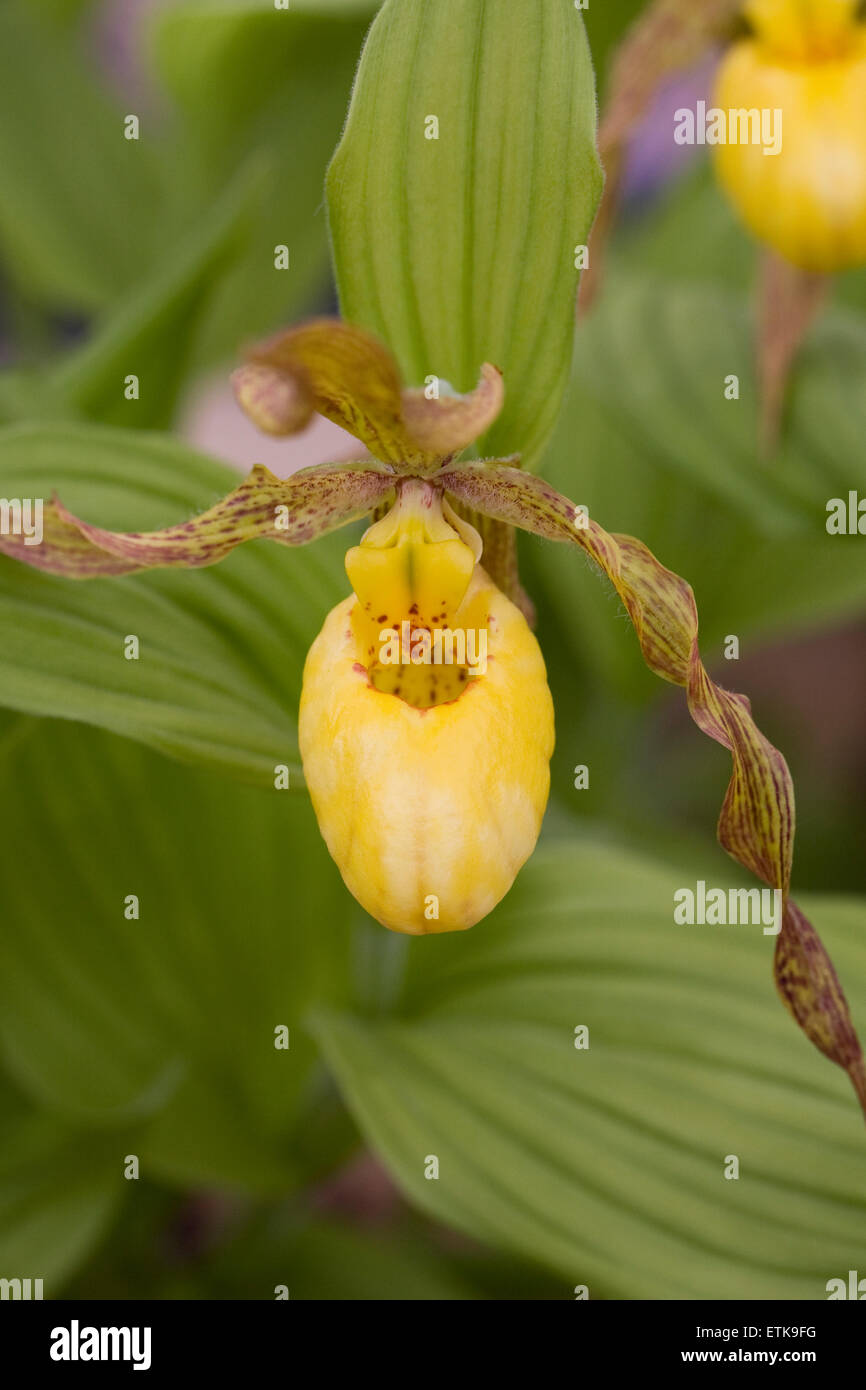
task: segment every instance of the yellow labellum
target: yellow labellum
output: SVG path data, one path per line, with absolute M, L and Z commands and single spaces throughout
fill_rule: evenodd
M 331 611 L 306 660 L 298 732 L 306 780 L 324 839 L 350 891 L 376 920 L 393 930 L 414 935 L 466 929 L 488 914 L 507 892 L 536 843 L 549 791 L 549 763 L 554 741 L 553 710 L 541 651 L 521 612 L 500 592 L 477 562 L 477 537 L 425 483 L 409 485 L 391 514 L 374 526 L 346 560 L 355 593 Z
M 713 102 L 724 111 L 782 111 L 781 151 L 767 155 L 760 143 L 730 143 L 714 147 L 718 178 L 750 230 L 792 263 L 808 271 L 829 273 L 866 261 L 866 27 L 856 19 L 856 5 L 846 0 L 753 0 L 746 10 L 756 29 L 755 36 L 734 44 L 720 66 Z

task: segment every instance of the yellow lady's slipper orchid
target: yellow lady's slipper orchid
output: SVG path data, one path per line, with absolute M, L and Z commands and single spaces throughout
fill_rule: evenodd
M 718 74 L 713 103 L 726 112 L 781 111 L 781 146 L 778 153 L 768 153 L 760 143 L 725 143 L 713 147 L 718 178 L 750 230 L 790 262 L 807 271 L 828 273 L 866 262 L 866 26 L 860 18 L 858 0 L 747 0 L 744 11 L 755 32 L 729 48 Z
M 245 540 L 259 537 L 299 545 L 360 516 L 381 515 L 346 559 L 353 594 L 331 612 L 307 659 L 300 715 L 300 741 L 306 774 L 322 832 L 350 890 L 385 925 L 410 934 L 466 929 L 503 897 L 535 843 L 547 797 L 554 721 L 541 653 L 517 604 L 524 604 L 514 564 L 513 527 L 581 547 L 613 584 L 634 626 L 645 661 L 656 674 L 686 689 L 690 714 L 701 730 L 729 751 L 734 766 L 718 825 L 718 840 L 734 859 L 779 893 L 783 909 L 774 972 L 783 1001 L 814 1045 L 847 1071 L 866 1112 L 866 1068 L 842 989 L 816 931 L 789 896 L 794 832 L 794 790 L 785 760 L 758 730 L 745 697 L 723 690 L 711 680 L 699 657 L 695 600 L 687 583 L 663 567 L 638 539 L 606 532 L 580 508 L 510 460 L 462 461 L 457 457 L 497 416 L 504 396 L 501 374 L 487 363 L 475 392 L 428 400 L 422 391 L 404 390 L 393 357 L 372 335 L 341 321 L 318 320 L 280 335 L 253 353 L 234 381 L 241 406 L 269 433 L 292 434 L 316 411 L 353 433 L 375 456 L 362 462 L 307 468 L 283 481 L 258 466 L 235 490 L 198 518 L 148 534 L 110 532 L 73 517 L 55 498 L 44 512 L 42 545 L 29 548 L 20 536 L 0 534 L 0 550 L 51 573 L 81 579 L 163 566 L 199 567 L 216 562 Z M 452 651 L 452 660 L 428 660 L 437 643 Z
M 332 610 L 306 661 L 298 731 L 305 776 L 322 833 L 349 889 L 374 918 L 394 930 L 414 934 L 467 929 L 489 913 L 506 892 L 536 843 L 549 791 L 549 762 L 554 743 L 553 710 L 542 655 L 524 617 L 476 563 L 482 542 L 426 481 L 408 480 L 392 512 L 373 527 L 346 560 L 355 595 Z
M 607 181 L 592 235 L 589 272 L 581 282 L 581 302 L 587 307 L 598 292 L 604 250 L 620 193 L 626 145 L 648 113 L 665 80 L 702 62 L 721 46 L 722 56 L 712 100 L 713 126 L 705 135 L 712 148 L 718 180 L 746 225 L 768 248 L 761 264 L 757 343 L 763 453 L 775 451 L 782 426 L 786 384 L 797 352 L 823 301 L 825 275 L 866 262 L 866 10 L 859 0 L 648 0 L 614 56 L 598 139 Z

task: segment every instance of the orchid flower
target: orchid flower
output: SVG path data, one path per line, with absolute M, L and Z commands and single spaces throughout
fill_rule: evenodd
M 712 107 L 738 120 L 733 137 L 727 129 L 707 133 L 721 184 L 752 232 L 787 261 L 807 271 L 829 273 L 866 262 L 866 29 L 860 0 L 710 0 L 698 7 L 685 0 L 655 0 L 636 24 L 619 51 L 608 105 L 598 139 L 611 178 L 606 195 L 609 205 L 615 197 L 624 146 L 666 75 L 696 62 L 720 42 L 725 45 L 713 88 Z M 739 117 L 780 114 L 775 145 L 770 149 L 748 122 L 741 133 Z
M 858 0 L 748 0 L 743 9 L 754 33 L 733 44 L 724 57 L 715 85 L 714 104 L 726 111 L 743 109 L 781 112 L 779 150 L 768 155 L 760 144 L 727 142 L 713 147 L 719 179 L 749 229 L 791 263 L 810 272 L 830 273 L 866 262 L 866 25 L 859 16 Z
M 106 531 L 72 515 L 56 497 L 45 511 L 43 544 L 30 548 L 17 536 L 0 537 L 4 552 L 53 574 L 80 580 L 162 567 L 206 567 L 251 538 L 298 546 L 364 515 L 378 517 L 345 558 L 352 593 L 328 615 L 306 661 L 300 716 L 300 742 L 305 776 L 323 836 L 352 894 L 384 926 L 409 934 L 467 929 L 484 917 L 505 894 L 536 843 L 548 794 L 554 716 L 542 656 L 529 624 L 530 608 L 517 580 L 513 527 L 581 548 L 611 581 L 634 627 L 646 663 L 658 676 L 684 688 L 694 723 L 732 754 L 733 772 L 719 819 L 718 840 L 733 858 L 782 895 L 782 919 L 775 954 L 775 979 L 783 1000 L 813 1044 L 847 1070 L 866 1108 L 866 1072 L 841 986 L 815 930 L 789 896 L 795 814 L 792 782 L 784 758 L 757 729 L 747 699 L 713 683 L 699 658 L 697 610 L 690 585 L 662 565 L 639 539 L 608 533 L 576 505 L 511 458 L 477 461 L 459 456 L 495 420 L 505 398 L 502 375 L 487 363 L 471 395 L 404 389 L 393 357 L 372 334 L 341 320 L 322 319 L 293 328 L 255 349 L 234 379 L 238 400 L 257 426 L 281 436 L 302 429 L 315 410 L 352 433 L 373 458 L 307 468 L 282 481 L 261 466 L 211 509 L 190 520 L 147 534 Z M 463 630 L 484 638 L 485 668 L 472 670 L 466 657 L 436 667 L 417 653 L 434 635 Z M 383 643 L 408 631 L 410 650 L 383 661 Z
M 760 280 L 758 347 L 763 406 L 762 434 L 765 452 L 773 452 L 780 432 L 786 386 L 793 361 L 826 296 L 829 275 L 866 263 L 866 20 L 860 0 L 703 0 L 653 0 L 629 32 L 617 55 L 598 141 L 608 177 L 604 201 L 593 234 L 591 273 L 582 286 L 582 299 L 587 305 L 599 286 L 602 247 L 614 218 L 627 143 L 666 77 L 695 63 L 723 45 L 710 102 L 723 127 L 703 132 L 711 151 L 718 182 L 744 224 L 764 249 Z M 777 139 L 769 148 L 755 125 L 771 117 Z M 736 122 L 733 138 L 726 122 Z

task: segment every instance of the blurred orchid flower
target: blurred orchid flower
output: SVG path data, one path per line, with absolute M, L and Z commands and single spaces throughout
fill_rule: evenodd
M 765 248 L 761 279 L 758 341 L 763 405 L 762 433 L 765 452 L 771 452 L 779 437 L 787 379 L 798 349 L 825 299 L 828 275 L 866 263 L 866 20 L 860 0 L 703 0 L 653 0 L 623 41 L 616 58 L 599 133 L 599 145 L 607 175 L 606 193 L 593 235 L 591 272 L 582 285 L 582 302 L 587 306 L 599 288 L 603 246 L 615 216 L 627 145 L 666 77 L 694 65 L 721 46 L 721 58 L 700 143 L 710 144 L 719 183 L 745 225 Z M 761 123 L 772 123 L 774 138 L 770 147 Z
M 721 110 L 779 112 L 779 147 L 767 156 L 760 142 L 731 140 L 713 147 L 719 181 L 752 233 L 790 263 L 808 272 L 831 273 L 866 262 L 866 25 L 859 16 L 859 0 L 748 0 L 743 9 L 753 31 L 735 42 L 726 52 L 716 80 L 713 102 Z

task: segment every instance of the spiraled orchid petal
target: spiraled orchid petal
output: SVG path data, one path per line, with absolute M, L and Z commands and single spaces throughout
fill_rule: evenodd
M 479 385 L 468 395 L 444 394 L 429 398 L 424 390 L 405 391 L 403 397 L 403 414 L 411 437 L 426 453 L 445 458 L 460 451 L 485 432 L 501 412 L 504 401 L 504 386 L 502 373 L 488 362 L 482 367 Z
M 119 575 L 157 567 L 202 567 L 222 561 L 239 543 L 258 538 L 267 538 L 291 545 L 305 544 L 364 515 L 389 496 L 394 486 L 394 473 L 381 463 L 367 462 L 314 466 L 281 481 L 264 466 L 256 466 L 244 481 L 218 503 L 194 519 L 148 533 L 125 533 L 106 530 L 75 517 L 55 497 L 44 510 L 42 544 L 31 546 L 17 535 L 0 535 L 0 551 L 50 573 L 74 579 Z
M 435 480 L 471 508 L 554 541 L 568 541 L 580 545 L 612 581 L 632 621 L 647 665 L 659 676 L 686 688 L 690 713 L 700 729 L 731 752 L 733 770 L 718 824 L 718 841 L 735 860 L 782 894 L 783 916 L 776 949 L 775 978 L 785 1004 L 812 1043 L 848 1073 L 866 1114 L 866 1069 L 847 1003 L 830 958 L 814 929 L 789 896 L 795 822 L 794 788 L 785 759 L 756 727 L 747 697 L 726 691 L 712 681 L 699 658 L 697 612 L 693 593 L 688 583 L 662 566 L 643 543 L 629 536 L 609 534 L 543 480 L 502 464 L 460 463 L 442 471 Z
M 235 371 L 232 376 L 232 386 L 239 405 L 251 421 L 264 433 L 275 436 L 291 435 L 306 427 L 314 412 L 312 400 L 300 380 L 269 366 L 250 363 Z

